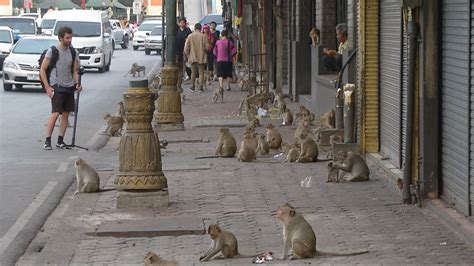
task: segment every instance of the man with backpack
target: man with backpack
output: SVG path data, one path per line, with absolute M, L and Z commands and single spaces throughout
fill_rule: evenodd
M 44 145 L 44 150 L 52 150 L 51 138 L 55 124 L 59 116 L 62 116 L 59 130 L 59 134 L 56 146 L 58 148 L 68 148 L 69 146 L 63 142 L 64 137 L 68 123 L 69 113 L 75 111 L 75 105 L 74 92 L 82 90 L 79 80 L 79 75 L 78 71 L 80 63 L 77 51 L 71 46 L 72 36 L 72 29 L 66 26 L 60 28 L 58 32 L 59 43 L 45 51 L 40 60 L 40 80 L 49 97 L 51 98 L 52 112 L 47 123 L 46 138 Z

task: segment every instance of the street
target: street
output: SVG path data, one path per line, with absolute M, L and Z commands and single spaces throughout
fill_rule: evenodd
M 46 122 L 49 116 L 51 107 L 49 99 L 40 87 L 28 87 L 23 89 L 6 92 L 0 84 L 0 173 L 0 233 L 2 237 L 0 241 L 0 264 L 12 264 L 23 252 L 42 225 L 50 213 L 54 209 L 66 190 L 75 179 L 73 165 L 70 160 L 84 153 L 81 149 L 62 150 L 54 148 L 57 139 L 58 127 L 54 130 L 52 138 L 53 150 L 48 152 L 43 149 Z M 110 72 L 98 73 L 95 69 L 86 71 L 82 80 L 84 90 L 81 94 L 79 107 L 76 145 L 90 147 L 89 153 L 95 153 L 97 149 L 104 145 L 108 138 L 98 134 L 104 124 L 103 115 L 107 112 L 113 114 L 117 112 L 117 104 L 122 98 L 122 93 L 126 90 L 130 76 L 126 74 L 133 62 L 146 66 L 147 73 L 161 57 L 154 53 L 146 56 L 143 49 L 136 51 L 117 48 L 114 53 Z M 72 126 L 66 131 L 65 142 L 71 144 Z M 73 125 L 74 117 L 70 116 L 70 125 Z

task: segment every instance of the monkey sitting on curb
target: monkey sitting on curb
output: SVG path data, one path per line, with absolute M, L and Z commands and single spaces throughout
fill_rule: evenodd
M 209 248 L 204 255 L 199 258 L 200 261 L 208 261 L 212 259 L 221 251 L 222 255 L 215 258 L 221 258 L 225 259 L 232 258 L 252 258 L 261 254 L 249 255 L 243 255 L 239 253 L 237 240 L 234 234 L 229 231 L 221 230 L 218 224 L 210 224 L 207 232 L 212 240 Z
M 132 75 L 134 78 L 138 73 L 138 77 L 140 77 L 140 73 L 142 72 L 144 77 L 146 75 L 145 72 L 145 66 L 141 66 L 134 62 L 129 72 L 128 73 Z
M 369 179 L 370 171 L 364 159 L 358 155 L 353 152 L 349 151 L 349 152 L 340 151 L 337 156 L 338 160 L 333 164 L 333 168 L 342 170 L 350 175 L 347 178 L 343 178 L 344 181 L 368 181 Z
M 229 128 L 221 128 L 217 146 L 215 151 L 215 155 L 221 156 L 224 157 L 233 157 L 235 154 L 237 150 L 236 141 L 235 137 L 230 132 Z
M 178 264 L 177 262 L 172 260 L 168 260 L 163 258 L 151 251 L 149 251 L 146 255 L 144 259 L 144 266 L 156 265 L 159 266 L 178 266 Z
M 302 259 L 311 258 L 318 255 L 323 255 L 346 256 L 368 253 L 368 251 L 363 251 L 343 253 L 329 252 L 323 252 L 316 249 L 316 236 L 311 226 L 300 213 L 296 212 L 295 208 L 288 203 L 287 204 L 278 208 L 276 216 L 283 224 L 283 241 L 284 243 L 283 252 L 280 258 L 281 260 L 285 260 L 287 258 L 290 248 L 293 252 L 291 259 Z

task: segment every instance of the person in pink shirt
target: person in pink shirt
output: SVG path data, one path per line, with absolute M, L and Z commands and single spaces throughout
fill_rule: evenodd
M 217 61 L 217 75 L 219 80 L 219 84 L 222 89 L 225 81 L 231 81 L 227 78 L 232 78 L 233 66 L 232 60 L 236 53 L 236 48 L 233 42 L 228 39 L 228 34 L 226 30 L 221 32 L 221 39 L 217 41 L 214 50 L 214 54 Z M 227 90 L 230 90 L 230 83 L 228 83 Z

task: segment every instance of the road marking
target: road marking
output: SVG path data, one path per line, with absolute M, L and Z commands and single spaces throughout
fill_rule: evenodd
M 57 172 L 66 172 L 68 167 L 68 164 L 70 163 L 66 162 L 61 162 L 59 165 L 59 166 L 56 171 Z
M 10 244 L 23 229 L 33 215 L 46 199 L 56 186 L 59 182 L 51 181 L 46 184 L 46 185 L 43 189 L 34 199 L 27 208 L 21 215 L 14 224 L 0 240 L 0 254 L 3 254 Z

